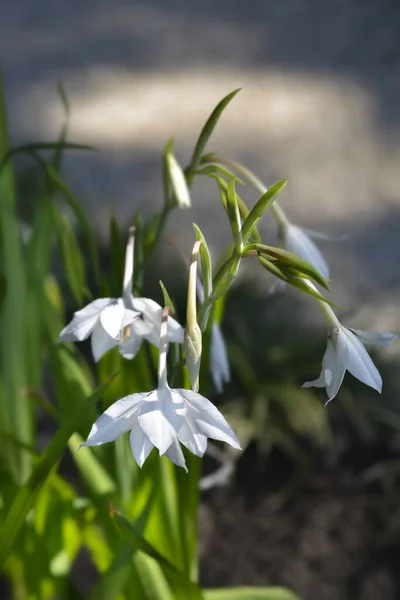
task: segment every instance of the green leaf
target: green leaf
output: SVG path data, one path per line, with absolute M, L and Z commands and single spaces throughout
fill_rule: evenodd
M 35 142 L 27 144 L 14 147 L 9 150 L 1 157 L 0 166 L 0 171 L 4 168 L 7 162 L 12 158 L 19 154 L 27 154 L 31 155 L 34 152 L 49 150 L 77 150 L 96 151 L 96 148 L 88 145 L 71 142 Z
M 60 427 L 37 463 L 31 475 L 27 481 L 19 490 L 10 508 L 2 526 L 2 534 L 0 540 L 0 567 L 9 554 L 30 510 L 33 506 L 38 495 L 52 471 L 56 466 L 71 436 L 87 419 L 87 413 L 95 402 L 101 397 L 109 382 L 107 382 L 95 390 L 83 404 L 75 409 Z
M 56 191 L 61 193 L 75 216 L 80 227 L 86 243 L 90 257 L 92 261 L 92 265 L 96 280 L 99 285 L 100 281 L 100 271 L 97 251 L 94 237 L 81 205 L 58 174 L 56 169 L 51 164 L 47 164 L 39 154 L 34 150 L 30 150 L 26 152 L 41 166 L 49 180 L 53 185 Z M 52 144 L 53 147 L 59 148 L 61 144 Z
M 290 590 L 278 587 L 244 587 L 240 588 L 224 588 L 209 590 L 203 590 L 204 599 L 207 600 L 301 600 L 299 596 Z
M 285 187 L 288 180 L 284 179 L 267 190 L 259 199 L 251 210 L 242 227 L 243 242 L 246 244 L 256 225 L 267 209 L 276 199 Z
M 86 286 L 84 265 L 82 255 L 73 229 L 67 217 L 61 213 L 54 210 L 54 226 L 58 240 L 62 259 L 64 265 L 67 281 L 78 305 L 81 305 L 84 299 Z
M 33 420 L 32 409 L 26 396 L 23 392 L 29 385 L 27 362 L 27 326 L 29 318 L 29 307 L 27 303 L 27 286 L 25 265 L 21 247 L 20 226 L 17 213 L 13 171 L 11 165 L 6 163 L 0 173 L 0 260 L 2 264 L 2 273 L 4 277 L 5 295 L 3 300 L 0 320 L 1 332 L 0 350 L 2 373 L 0 380 L 0 421 L 2 429 L 14 435 L 23 442 L 30 444 L 32 440 Z M 29 475 L 31 458 L 28 454 L 19 452 L 7 452 L 7 447 L 0 450 L 6 461 L 11 467 L 15 481 L 22 481 Z M 7 119 L 0 75 L 0 164 L 8 154 Z
M 202 130 L 195 146 L 190 165 L 189 172 L 191 172 L 197 169 L 201 161 L 202 155 L 206 145 L 223 111 L 240 90 L 242 88 L 238 88 L 223 98 L 214 109 Z
M 193 222 L 194 231 L 195 229 L 196 240 L 201 242 L 200 250 L 200 254 L 202 271 L 202 279 L 204 290 L 204 298 L 207 299 L 211 295 L 212 291 L 212 264 L 210 252 L 205 238 L 199 227 Z
M 84 483 L 96 496 L 104 496 L 113 493 L 116 489 L 115 483 L 94 454 L 90 448 L 85 448 L 79 452 L 80 445 L 85 441 L 78 433 L 74 433 L 68 442 L 69 449 L 79 470 Z
M 159 284 L 161 288 L 163 295 L 164 302 L 164 306 L 168 306 L 170 310 L 170 315 L 173 316 L 176 314 L 176 310 L 173 302 L 165 286 L 162 281 L 163 280 L 159 280 Z
M 117 512 L 114 512 L 114 519 L 124 536 L 132 542 L 136 548 L 148 556 L 152 558 L 157 562 L 171 587 L 174 593 L 174 600 L 202 600 L 203 596 L 198 586 L 187 578 L 184 573 L 180 572 L 173 563 L 155 549 L 140 533 L 133 524 L 129 523 L 126 518 Z

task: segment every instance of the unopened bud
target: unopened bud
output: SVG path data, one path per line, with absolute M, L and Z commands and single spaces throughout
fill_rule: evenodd
M 196 290 L 197 276 L 197 264 L 201 242 L 196 240 L 193 249 L 189 274 L 187 302 L 187 322 L 185 332 L 184 341 L 185 357 L 191 383 L 193 390 L 197 392 L 199 388 L 199 374 L 201 361 L 202 343 L 202 337 L 201 330 L 197 322 Z

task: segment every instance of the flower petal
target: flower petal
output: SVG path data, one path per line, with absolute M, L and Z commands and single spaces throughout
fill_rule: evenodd
M 134 426 L 130 433 L 129 442 L 130 440 L 130 446 L 135 460 L 141 468 L 149 455 L 151 451 L 154 446 L 147 437 L 137 422 L 135 422 Z
M 287 225 L 284 231 L 284 235 L 285 245 L 287 250 L 296 254 L 308 262 L 317 269 L 322 276 L 326 278 L 329 276 L 329 267 L 317 246 L 314 243 L 299 227 L 292 225 Z
M 105 307 L 100 316 L 100 321 L 102 326 L 107 333 L 113 338 L 117 339 L 121 330 L 122 329 L 126 310 L 122 299 L 120 297 L 111 304 Z
M 208 399 L 193 391 L 184 389 L 177 389 L 173 391 L 178 393 L 182 396 L 186 402 L 187 409 L 190 415 L 195 422 L 200 433 L 210 438 L 226 442 L 236 449 L 241 449 L 239 442 L 232 430 L 221 413 Z
M 142 341 L 142 337 L 136 335 L 134 330 L 131 325 L 127 331 L 126 337 L 119 343 L 119 351 L 122 356 L 127 359 L 133 359 L 138 352 L 141 346 Z
M 211 355 L 210 367 L 211 375 L 216 389 L 220 394 L 223 388 L 223 384 L 230 381 L 230 368 L 226 350 L 225 342 L 219 325 L 214 321 L 212 324 L 210 353 Z
M 326 391 L 328 396 L 328 402 L 332 400 L 337 394 L 343 380 L 346 369 L 347 348 L 336 348 L 332 340 L 332 336 L 338 335 L 333 331 L 328 337 L 327 346 L 322 363 L 322 369 L 320 375 L 316 380 L 304 383 L 302 387 L 326 387 Z
M 162 314 L 162 307 L 156 302 L 148 298 L 133 298 L 133 306 L 134 310 L 139 311 L 142 315 L 142 319 L 137 319 L 134 323 L 134 329 L 136 334 L 141 336 L 154 345 L 159 346 L 160 333 Z M 180 324 L 170 316 L 168 319 L 168 342 L 183 343 L 184 335 L 184 330 Z
M 96 421 L 92 427 L 87 439 L 81 446 L 96 446 L 108 442 L 113 441 L 122 434 L 134 428 L 137 418 L 137 412 L 139 404 L 149 393 L 137 393 L 125 397 L 112 404 Z
M 185 405 L 183 399 L 179 396 L 173 396 L 170 389 L 166 388 L 159 388 L 146 397 L 148 398 L 140 405 L 138 417 L 139 424 L 153 445 L 159 449 L 160 454 L 164 454 L 175 438 L 183 423 L 185 412 Z
M 186 417 L 178 433 L 178 438 L 180 442 L 194 454 L 200 457 L 204 456 L 207 446 L 207 438 L 204 434 L 200 433 L 199 429 L 195 421 L 192 417 L 189 411 L 186 411 Z
M 71 321 L 62 331 L 57 342 L 70 341 L 82 341 L 88 337 L 89 337 L 100 318 L 101 312 L 109 305 L 116 301 L 110 298 L 103 298 L 95 300 L 82 309 L 74 313 L 73 319 Z
M 395 339 L 399 337 L 398 335 L 387 332 L 375 332 L 363 331 L 351 328 L 348 328 L 352 333 L 356 335 L 359 340 L 364 344 L 368 344 L 378 346 L 389 346 L 393 341 Z
M 165 454 L 169 459 L 173 463 L 185 469 L 187 474 L 188 471 L 182 449 L 177 438 L 174 438 L 173 442 L 170 447 L 166 450 Z
M 351 374 L 362 382 L 371 387 L 379 392 L 382 390 L 382 380 L 380 374 L 362 343 L 355 334 L 343 327 L 339 335 L 347 346 L 348 350 L 348 355 L 346 367 Z
M 118 345 L 118 340 L 111 337 L 108 334 L 99 323 L 94 329 L 91 336 L 91 346 L 93 357 L 96 363 L 99 361 L 102 356 L 112 348 Z

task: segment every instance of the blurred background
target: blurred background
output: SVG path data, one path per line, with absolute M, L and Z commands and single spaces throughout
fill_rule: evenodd
M 397 0 L 253 0 L 224 2 L 171 0 L 123 1 L 5 0 L 0 10 L 0 53 L 13 143 L 57 139 L 64 118 L 56 85 L 62 80 L 71 107 L 69 139 L 97 146 L 99 153 L 65 157 L 63 176 L 80 199 L 104 246 L 107 242 L 109 215 L 115 213 L 121 225 L 128 227 L 133 211 L 149 217 L 162 203 L 161 155 L 167 138 L 173 135 L 181 164 L 187 162 L 199 131 L 216 102 L 236 87 L 244 88 L 224 113 L 208 147 L 246 164 L 268 185 L 289 176 L 280 204 L 294 223 L 347 239 L 319 244 L 330 265 L 334 298 L 343 309 L 339 316 L 346 325 L 361 329 L 400 332 L 400 195 L 400 8 Z M 229 484 L 205 491 L 200 515 L 202 563 L 200 576 L 205 585 L 269 584 L 290 586 L 307 600 L 397 599 L 400 595 L 399 560 L 400 430 L 398 367 L 400 343 L 373 355 L 385 381 L 382 398 L 348 376 L 338 398 L 325 411 L 323 392 L 300 390 L 301 381 L 317 377 L 326 341 L 325 328 L 312 300 L 295 293 L 269 295 L 270 280 L 257 270 L 245 269 L 227 301 L 223 325 L 232 362 L 233 380 L 225 394 L 227 416 L 236 421 L 248 443 Z M 166 233 L 186 253 L 193 242 L 191 224 L 194 220 L 203 229 L 216 258 L 230 239 L 215 185 L 197 180 L 193 189 L 191 211 L 174 212 Z M 18 179 L 26 200 L 20 216 L 29 225 L 29 193 L 36 174 L 21 159 Z M 153 266 L 155 279 L 178 258 L 169 249 Z M 276 226 L 267 216 L 260 228 L 267 243 L 276 244 Z M 258 196 L 249 189 L 243 194 L 251 204 Z M 178 280 L 175 293 L 185 298 Z

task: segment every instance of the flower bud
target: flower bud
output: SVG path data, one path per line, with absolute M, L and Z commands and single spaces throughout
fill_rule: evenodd
M 201 242 L 197 240 L 193 248 L 189 275 L 187 301 L 187 321 L 184 339 L 185 358 L 189 376 L 193 390 L 197 392 L 199 388 L 199 374 L 201 361 L 202 343 L 202 337 L 201 330 L 197 322 L 196 291 L 197 269 L 197 264 Z

